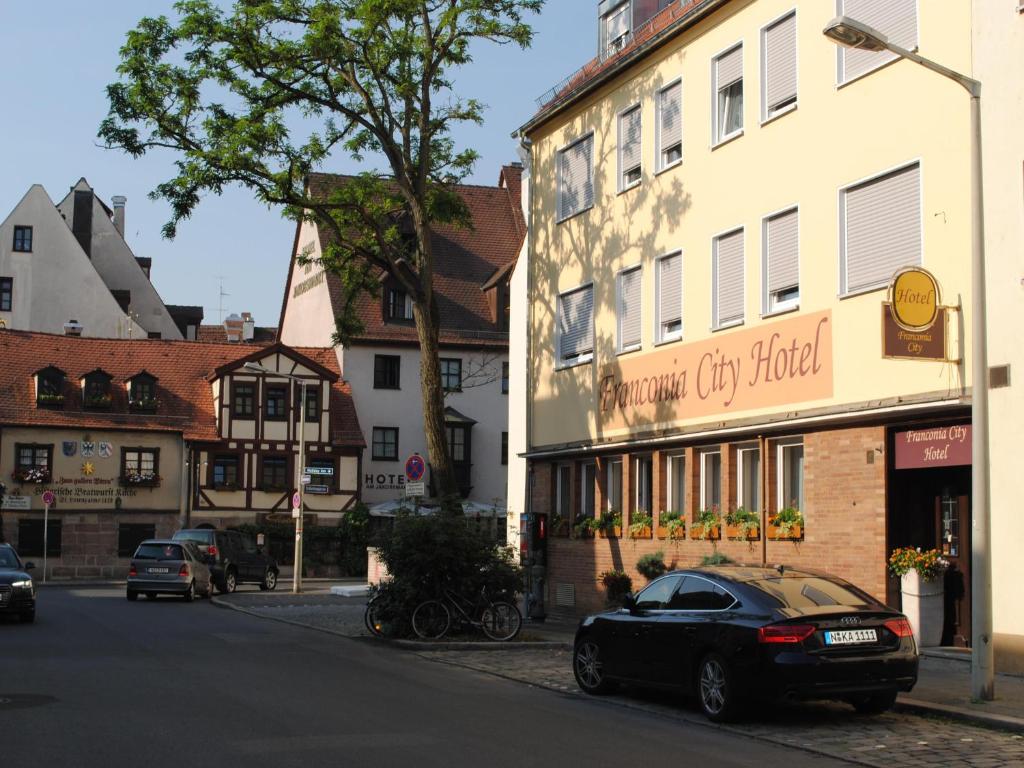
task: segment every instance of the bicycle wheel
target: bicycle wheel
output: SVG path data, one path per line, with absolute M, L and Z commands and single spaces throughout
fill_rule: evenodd
M 368 602 L 364 615 L 364 621 L 367 629 L 372 635 L 380 637 L 384 636 L 383 627 L 383 623 L 378 613 L 380 606 L 379 598 L 376 596 Z
M 500 641 L 509 641 L 516 637 L 522 626 L 522 617 L 520 611 L 515 605 L 507 602 L 499 601 L 490 604 L 483 612 L 481 616 L 481 623 L 484 633 L 493 640 Z
M 444 636 L 449 629 L 451 617 L 447 607 L 439 600 L 429 600 L 420 604 L 415 610 L 412 617 L 412 623 L 414 631 L 421 639 L 430 640 L 435 640 Z

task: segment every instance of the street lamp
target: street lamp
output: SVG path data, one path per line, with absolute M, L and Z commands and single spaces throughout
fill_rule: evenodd
M 982 145 L 980 101 L 981 89 L 980 82 L 891 43 L 883 33 L 846 16 L 838 16 L 822 30 L 826 37 L 841 45 L 868 51 L 887 51 L 918 64 L 959 84 L 970 94 L 971 139 L 971 190 L 972 226 L 971 283 L 973 300 L 972 335 L 972 548 L 972 601 L 972 694 L 975 699 L 991 701 L 994 697 L 991 582 L 988 417 L 986 298 L 982 169 Z
M 293 581 L 293 593 L 298 594 L 302 591 L 301 572 L 303 545 L 302 539 L 303 529 L 303 493 L 302 474 L 306 461 L 304 433 L 306 406 L 306 388 L 311 382 L 303 378 L 289 374 L 271 371 L 254 362 L 247 362 L 242 367 L 246 370 L 280 378 L 284 378 L 295 382 L 301 387 L 300 402 L 299 445 L 299 455 L 295 473 L 296 489 L 298 496 L 298 514 L 295 519 L 295 535 Z

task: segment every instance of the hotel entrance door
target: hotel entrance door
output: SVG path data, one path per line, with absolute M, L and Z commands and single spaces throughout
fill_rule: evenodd
M 969 647 L 971 640 L 970 572 L 971 532 L 969 499 L 967 495 L 958 495 L 948 486 L 934 499 L 937 539 L 936 547 L 951 564 L 945 575 L 945 618 L 942 644 Z

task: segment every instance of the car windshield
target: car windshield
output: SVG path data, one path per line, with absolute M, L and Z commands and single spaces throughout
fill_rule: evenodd
M 141 544 L 135 554 L 134 559 L 163 560 L 184 560 L 184 555 L 181 546 L 169 544 Z
M 0 569 L 20 569 L 20 563 L 14 551 L 8 547 L 0 547 Z
M 875 601 L 865 593 L 850 585 L 820 577 L 795 577 L 781 576 L 776 578 L 768 578 L 751 581 L 749 585 L 758 589 L 777 600 L 781 607 L 795 608 L 799 609 L 826 606 L 853 606 L 874 605 Z
M 200 531 L 179 531 L 173 534 L 173 539 L 179 541 L 189 541 L 206 546 L 210 544 L 210 536 L 208 533 Z

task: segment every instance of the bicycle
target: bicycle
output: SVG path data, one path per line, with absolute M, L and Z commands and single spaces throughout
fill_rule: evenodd
M 484 586 L 473 601 L 448 588 L 444 589 L 441 598 L 424 601 L 413 611 L 412 622 L 414 631 L 421 639 L 438 640 L 450 630 L 454 611 L 456 622 L 481 629 L 488 638 L 498 641 L 510 641 L 520 632 L 523 618 L 517 606 L 504 600 L 491 601 L 487 590 Z

